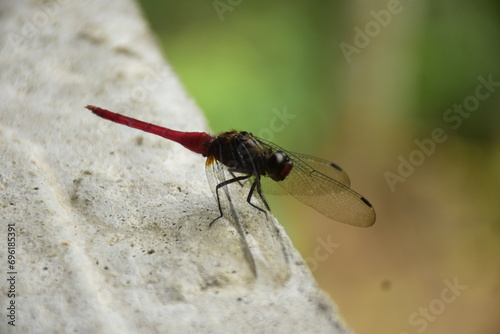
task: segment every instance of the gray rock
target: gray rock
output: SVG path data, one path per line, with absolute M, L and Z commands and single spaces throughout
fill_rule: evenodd
M 0 286 L 2 290 L 0 333 L 347 333 L 328 297 L 319 290 L 309 270 L 277 221 L 248 206 L 241 189 L 232 189 L 233 210 L 209 228 L 209 224 L 219 212 L 205 177 L 204 158 L 168 140 L 98 118 L 83 107 L 88 103 L 178 130 L 207 131 L 206 121 L 162 56 L 136 5 L 130 1 L 119 0 L 73 2 L 57 1 L 0 1 L 0 73 L 2 88 L 0 92 L 0 188 L 1 226 L 0 261 L 5 269 L 8 253 L 6 241 L 7 225 L 11 224 L 15 234 L 15 264 L 3 272 Z M 10 287 L 6 283 L 7 272 L 15 272 L 15 298 L 5 298 Z M 15 301 L 15 328 L 8 324 L 5 306 Z

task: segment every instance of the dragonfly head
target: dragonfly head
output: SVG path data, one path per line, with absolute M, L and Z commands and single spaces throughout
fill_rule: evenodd
M 291 170 L 293 166 L 293 162 L 292 161 L 285 152 L 278 151 L 280 152 L 274 152 L 267 157 L 266 170 L 267 174 L 275 181 L 280 181 L 284 180 Z

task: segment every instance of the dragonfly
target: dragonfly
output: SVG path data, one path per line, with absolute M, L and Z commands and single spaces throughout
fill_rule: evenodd
M 288 151 L 277 145 L 247 132 L 234 130 L 214 136 L 203 132 L 187 132 L 174 130 L 119 114 L 93 105 L 85 106 L 96 115 L 107 120 L 163 137 L 180 144 L 186 148 L 207 158 L 206 163 L 207 173 L 217 182 L 213 191 L 218 204 L 219 216 L 211 222 L 210 226 L 223 216 L 220 191 L 231 184 L 238 183 L 249 188 L 246 200 L 249 205 L 258 210 L 267 214 L 266 210 L 270 212 L 270 208 L 263 194 L 263 184 L 277 184 L 288 193 L 332 220 L 360 227 L 368 227 L 374 224 L 376 217 L 375 210 L 367 199 L 350 188 L 350 179 L 344 170 L 335 163 L 308 155 Z M 264 204 L 265 210 L 251 201 L 255 196 Z M 224 170 L 228 173 L 219 172 Z

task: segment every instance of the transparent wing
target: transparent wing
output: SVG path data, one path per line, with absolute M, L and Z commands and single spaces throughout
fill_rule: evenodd
M 219 196 L 224 215 L 233 225 L 241 238 L 241 243 L 245 259 L 248 263 L 256 278 L 257 277 L 256 260 L 258 259 L 260 263 L 259 272 L 267 267 L 272 269 L 275 282 L 286 282 L 290 274 L 289 255 L 283 247 L 283 237 L 273 223 L 269 224 L 255 224 L 256 215 L 260 215 L 259 222 L 262 219 L 269 219 L 269 216 L 258 213 L 256 209 L 251 207 L 246 201 L 247 196 L 254 177 L 232 183 L 219 189 Z M 221 183 L 239 176 L 246 175 L 239 173 L 233 173 L 225 166 L 213 157 L 207 157 L 206 170 L 208 180 L 215 197 L 217 197 L 215 191 L 216 186 Z M 265 210 L 263 199 L 259 196 L 257 192 L 253 192 L 252 203 Z M 247 213 L 243 213 L 238 210 L 247 207 Z M 283 256 L 276 256 L 282 251 Z M 257 256 L 254 259 L 253 250 Z M 229 196 L 234 194 L 234 198 Z
M 232 183 L 222 187 L 219 190 L 219 199 L 222 210 L 226 210 L 231 207 L 230 202 L 235 203 L 244 201 L 246 204 L 246 199 L 255 177 L 249 177 L 249 178 Z M 215 200 L 217 200 L 216 186 L 226 181 L 246 174 L 231 172 L 228 168 L 218 161 L 213 156 L 207 157 L 206 166 L 206 171 L 207 179 Z M 252 203 L 262 208 L 266 208 L 256 190 L 252 196 Z M 237 198 L 232 198 L 229 193 L 234 192 L 239 195 Z
M 274 151 L 283 151 L 287 153 L 293 160 L 299 160 L 303 162 L 305 168 L 307 169 L 306 165 L 310 168 L 310 172 L 317 171 L 348 187 L 350 186 L 350 180 L 347 174 L 341 167 L 334 163 L 330 161 L 308 155 L 295 152 L 291 152 L 273 143 L 268 141 L 261 138 L 257 138 L 263 145 L 269 147 Z
M 346 173 L 336 165 L 325 160 L 306 155 L 289 152 L 274 144 L 259 138 L 265 146 L 269 147 L 275 151 L 285 151 L 293 161 L 293 167 L 288 176 L 283 181 L 275 182 L 282 187 L 289 193 L 299 200 L 315 209 L 326 216 L 334 220 L 356 226 L 367 227 L 373 225 L 376 217 L 374 209 L 368 201 L 361 195 L 349 188 L 349 179 Z
M 293 156 L 293 159 L 300 160 L 307 165 L 312 169 L 321 173 L 344 185 L 348 187 L 350 186 L 350 180 L 347 174 L 341 167 L 334 163 L 326 160 L 311 156 L 294 152 L 285 151 L 289 154 Z
M 350 184 L 350 180 L 346 172 L 339 166 L 329 161 L 311 156 L 294 152 L 284 151 L 294 160 L 301 160 L 304 164 L 309 166 L 311 172 L 315 170 L 348 187 Z M 265 190 L 265 194 L 276 195 L 284 195 L 289 193 L 280 185 L 280 182 L 276 182 L 265 176 L 262 180 L 263 189 Z M 274 149 L 284 150 L 283 149 L 274 144 L 265 142 L 265 146 L 270 146 Z
M 223 182 L 228 179 L 228 175 L 229 173 L 225 167 L 212 156 L 207 158 L 206 165 L 206 174 L 208 182 L 213 194 L 215 200 L 217 200 L 216 187 L 218 184 Z M 221 205 L 224 207 L 228 207 L 228 200 L 227 196 L 220 196 Z

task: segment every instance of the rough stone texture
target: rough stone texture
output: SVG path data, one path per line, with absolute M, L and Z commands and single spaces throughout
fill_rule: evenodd
M 232 195 L 243 200 L 234 202 L 233 213 L 208 228 L 208 223 L 217 216 L 216 204 L 205 178 L 204 158 L 164 139 L 100 119 L 83 108 L 89 103 L 175 129 L 197 131 L 206 130 L 206 121 L 164 60 L 136 5 L 129 1 L 0 1 L 0 143 L 1 273 L 0 333 L 346 333 L 329 298 L 319 291 L 307 267 L 278 223 L 246 205 L 244 193 Z M 16 223 L 16 328 L 7 325 L 6 308 L 11 299 L 6 298 L 7 258 L 6 236 L 8 223 Z

